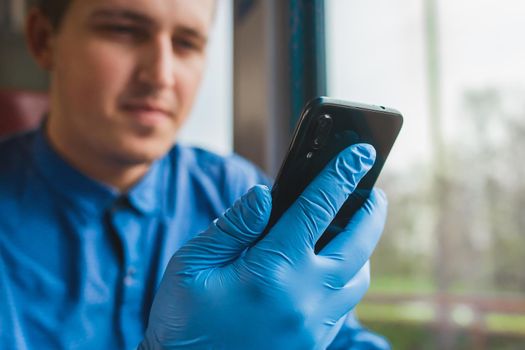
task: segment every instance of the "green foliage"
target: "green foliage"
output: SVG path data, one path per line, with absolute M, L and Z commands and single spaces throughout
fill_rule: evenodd
M 517 293 L 525 296 L 525 275 L 522 267 L 525 260 L 525 160 L 525 101 L 521 98 L 523 94 L 494 89 L 484 89 L 465 92 L 462 106 L 464 119 L 458 122 L 456 127 L 461 128 L 460 137 L 448 139 L 441 152 L 444 156 L 443 169 L 434 169 L 432 159 L 423 164 L 415 164 L 405 172 L 384 174 L 379 185 L 386 189 L 390 199 L 389 216 L 384 235 L 372 260 L 372 289 L 379 290 L 393 286 L 380 286 L 381 282 L 373 281 L 379 276 L 406 281 L 406 287 L 399 282 L 395 290 L 410 292 L 413 281 L 432 280 L 426 285 L 433 285 L 442 292 L 452 291 L 466 293 Z
M 487 295 L 504 299 L 508 296 L 525 298 L 525 274 L 523 270 L 525 254 L 525 101 L 522 94 L 499 89 L 482 89 L 465 92 L 462 108 L 463 120 L 457 122 L 460 137 L 448 139 L 439 153 L 444 156 L 440 169 L 436 169 L 434 160 L 423 163 L 414 163 L 412 168 L 398 173 L 385 173 L 378 185 L 386 190 L 389 196 L 389 216 L 384 235 L 372 260 L 372 279 L 370 294 L 428 295 L 439 293 L 466 295 Z M 485 327 L 480 337 L 467 328 L 457 325 L 444 337 L 437 334 L 435 313 L 431 304 L 415 303 L 392 305 L 372 305 L 365 300 L 357 309 L 361 319 L 373 329 L 389 338 L 395 349 L 440 349 L 440 342 L 449 341 L 453 349 L 475 349 L 482 340 L 482 349 L 525 349 L 525 315 L 488 313 L 483 320 Z

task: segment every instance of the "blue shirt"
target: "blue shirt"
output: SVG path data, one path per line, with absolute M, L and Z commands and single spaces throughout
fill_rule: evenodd
M 85 176 L 66 163 L 51 147 L 42 130 L 0 141 L 0 349 L 131 349 L 136 347 L 143 337 L 152 301 L 164 270 L 172 254 L 193 236 L 203 230 L 239 197 L 256 183 L 268 183 L 266 179 L 256 167 L 238 156 L 222 157 L 200 149 L 175 145 L 163 159 L 155 162 L 140 182 L 124 194 Z M 334 349 L 350 348 L 354 336 L 366 332 L 358 325 L 342 330 L 334 343 Z
M 140 342 L 146 327 L 151 303 L 163 272 L 172 254 L 191 237 L 203 230 L 218 216 L 253 185 L 268 182 L 255 167 L 238 156 L 224 158 L 203 150 L 175 145 L 166 156 L 154 163 L 148 173 L 126 195 L 81 174 L 64 161 L 50 146 L 43 132 L 37 131 L 0 142 L 0 312 L 0 348 L 101 349 L 132 349 Z

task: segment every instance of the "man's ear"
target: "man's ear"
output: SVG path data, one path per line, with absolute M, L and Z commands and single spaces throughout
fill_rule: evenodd
M 42 13 L 42 11 L 36 7 L 30 9 L 25 21 L 25 30 L 26 42 L 30 52 L 37 62 L 40 67 L 48 71 L 52 70 L 53 64 L 53 55 L 52 38 L 55 33 L 52 25 L 48 17 Z

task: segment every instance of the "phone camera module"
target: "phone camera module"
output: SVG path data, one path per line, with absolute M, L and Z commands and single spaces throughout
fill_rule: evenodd
M 327 113 L 318 117 L 315 123 L 316 123 L 312 144 L 312 148 L 316 150 L 322 148 L 325 144 L 329 137 L 332 128 L 333 120 Z

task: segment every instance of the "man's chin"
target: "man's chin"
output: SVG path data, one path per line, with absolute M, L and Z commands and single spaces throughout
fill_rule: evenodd
M 163 157 L 168 153 L 172 146 L 171 144 L 166 147 L 155 146 L 157 147 L 148 147 L 147 145 L 141 146 L 127 147 L 124 149 L 119 151 L 117 156 L 119 164 L 131 166 L 144 165 L 151 164 L 157 160 Z

